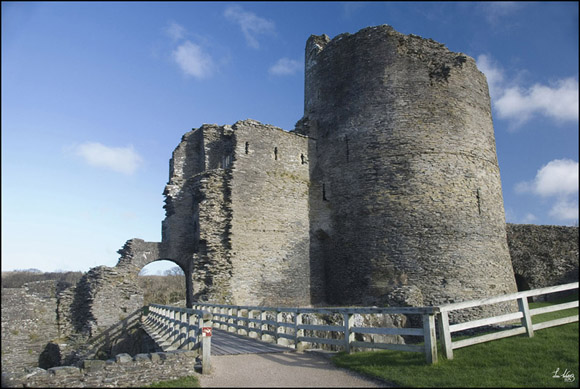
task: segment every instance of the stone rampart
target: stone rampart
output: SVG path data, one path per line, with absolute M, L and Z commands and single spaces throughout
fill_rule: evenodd
M 52 387 L 56 388 L 69 387 L 76 388 L 89 387 L 144 387 L 155 382 L 171 380 L 186 376 L 194 375 L 197 351 L 180 351 L 139 354 L 132 357 L 128 354 L 118 354 L 112 359 L 106 361 L 100 360 L 84 360 L 82 367 L 70 366 L 60 366 L 47 369 L 35 368 L 19 374 L 2 374 L 2 387 Z
M 507 224 L 507 231 L 508 242 L 514 271 L 518 285 L 519 290 L 533 289 L 579 281 L 579 227 Z

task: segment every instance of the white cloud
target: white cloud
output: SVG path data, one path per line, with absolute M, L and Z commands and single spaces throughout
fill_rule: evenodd
M 574 78 L 559 79 L 550 85 L 544 85 L 537 83 L 530 87 L 524 87 L 516 84 L 508 85 L 503 69 L 488 55 L 483 54 L 478 56 L 477 61 L 478 68 L 485 74 L 488 81 L 492 103 L 499 118 L 508 120 L 512 123 L 512 128 L 516 128 L 536 116 L 543 116 L 559 121 L 578 121 L 579 115 L 578 80 Z
M 544 197 L 562 195 L 570 195 L 578 192 L 579 176 L 578 170 L 579 168 L 579 163 L 568 159 L 563 159 L 559 160 L 553 160 L 538 170 L 533 186 L 534 192 Z
M 281 58 L 269 69 L 269 73 L 273 75 L 290 75 L 294 74 L 302 69 L 302 63 L 298 61 L 287 58 Z
M 200 46 L 188 41 L 186 41 L 175 49 L 172 54 L 174 60 L 186 75 L 193 76 L 199 79 L 207 78 L 212 75 L 214 67 L 213 61 L 210 55 L 202 50 Z
M 142 157 L 133 149 L 133 146 L 124 147 L 109 147 L 97 142 L 87 142 L 76 147 L 74 151 L 76 155 L 82 157 L 90 166 L 103 167 L 118 172 L 126 174 L 133 174 L 141 165 L 143 161 Z
M 529 120 L 536 114 L 553 118 L 559 121 L 577 121 L 579 113 L 578 106 L 579 102 L 578 97 L 578 81 L 572 78 L 556 81 L 555 85 L 551 86 L 536 84 L 527 89 L 519 87 L 515 87 L 507 88 L 500 97 L 496 100 L 494 105 L 500 118 L 514 119 L 522 123 Z
M 262 18 L 251 12 L 245 11 L 239 6 L 230 6 L 224 11 L 224 16 L 229 20 L 239 24 L 248 45 L 253 48 L 258 49 L 259 47 L 259 43 L 257 39 L 257 35 L 271 33 L 275 32 L 275 25 L 272 21 Z
M 578 202 L 571 199 L 567 199 L 559 199 L 549 212 L 549 215 L 557 219 L 562 220 L 578 220 L 579 211 Z
M 527 213 L 523 219 L 522 218 L 522 223 L 527 224 L 529 224 L 537 220 L 536 216 L 531 213 Z
M 476 62 L 478 67 L 480 71 L 484 73 L 487 79 L 491 98 L 493 100 L 498 97 L 501 92 L 503 88 L 501 87 L 504 82 L 503 71 L 496 62 L 492 60 L 490 56 L 483 54 L 478 56 Z
M 182 26 L 179 24 L 175 22 L 171 22 L 169 26 L 166 29 L 166 33 L 175 41 L 180 40 L 184 38 L 186 33 L 186 29 Z
M 551 161 L 539 169 L 533 181 L 521 182 L 516 185 L 516 192 L 521 193 L 529 192 L 544 198 L 555 198 L 555 202 L 552 207 L 549 213 L 551 216 L 561 220 L 574 220 L 578 218 L 579 166 L 578 162 L 567 159 L 560 159 Z

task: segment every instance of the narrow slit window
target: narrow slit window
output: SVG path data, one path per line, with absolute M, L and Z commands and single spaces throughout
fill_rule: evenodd
M 479 187 L 476 191 L 476 195 L 478 210 L 479 215 L 481 215 L 482 211 L 481 206 L 481 195 Z
M 245 154 L 249 154 L 249 142 L 245 142 Z
M 278 149 L 276 146 L 274 149 L 274 156 L 275 160 L 278 160 Z
M 301 157 L 301 163 L 302 165 L 306 164 L 305 158 L 303 153 L 302 155 L 301 153 L 300 159 Z
M 326 186 L 323 182 L 322 189 L 322 200 L 324 201 L 328 201 L 326 197 Z
M 349 152 L 350 154 L 349 145 L 349 140 L 347 136 L 345 136 L 346 152 L 346 162 L 349 162 Z

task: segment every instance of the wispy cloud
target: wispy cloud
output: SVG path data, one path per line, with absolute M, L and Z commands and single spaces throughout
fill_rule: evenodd
M 537 220 L 537 217 L 533 214 L 531 213 L 527 213 L 522 220 L 522 223 L 527 224 L 532 223 Z
M 552 216 L 560 220 L 576 220 L 578 217 L 578 204 L 579 162 L 568 159 L 558 159 L 549 162 L 538 170 L 536 176 L 533 180 L 521 182 L 516 185 L 515 189 L 517 193 L 531 193 L 539 196 L 543 198 L 551 198 L 555 200 L 549 213 Z
M 303 66 L 302 62 L 295 60 L 287 58 L 280 58 L 274 65 L 269 68 L 269 73 L 273 75 L 281 75 L 279 76 L 287 75 L 291 75 L 296 73 L 301 70 L 302 70 Z
M 178 46 L 172 53 L 172 58 L 186 75 L 201 79 L 207 78 L 211 76 L 213 72 L 214 66 L 212 57 L 202 49 L 202 47 L 189 41 L 186 41 Z
M 502 19 L 516 12 L 524 6 L 518 2 L 482 2 L 477 4 L 480 11 L 488 22 L 494 26 L 501 22 Z
M 481 55 L 477 57 L 477 66 L 487 77 L 492 103 L 499 118 L 511 121 L 511 129 L 515 129 L 536 116 L 543 116 L 559 121 L 578 121 L 579 113 L 578 107 L 579 103 L 578 96 L 578 80 L 574 78 L 567 78 L 558 80 L 549 85 L 537 83 L 529 87 L 518 85 L 508 85 L 503 68 L 488 55 Z
M 340 4 L 342 8 L 342 14 L 344 18 L 349 19 L 359 10 L 366 6 L 366 3 L 361 1 L 357 1 L 353 2 L 344 2 L 340 3 Z
M 134 150 L 133 146 L 121 147 L 109 147 L 97 142 L 87 142 L 74 147 L 75 154 L 83 159 L 87 163 L 92 166 L 105 168 L 128 175 L 132 174 L 143 164 L 143 158 Z
M 169 26 L 166 27 L 165 31 L 167 35 L 175 41 L 176 41 L 180 40 L 184 38 L 186 34 L 186 29 L 182 26 L 179 24 L 175 22 L 170 22 Z
M 275 32 L 275 25 L 272 21 L 262 18 L 251 12 L 245 10 L 239 6 L 236 5 L 226 8 L 224 15 L 227 19 L 238 24 L 239 24 L 248 45 L 249 46 L 255 49 L 259 49 L 259 44 L 257 36 L 264 34 L 273 33 Z

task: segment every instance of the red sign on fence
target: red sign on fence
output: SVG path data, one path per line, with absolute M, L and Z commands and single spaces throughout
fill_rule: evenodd
M 202 336 L 205 337 L 211 337 L 212 335 L 212 327 L 202 327 Z

